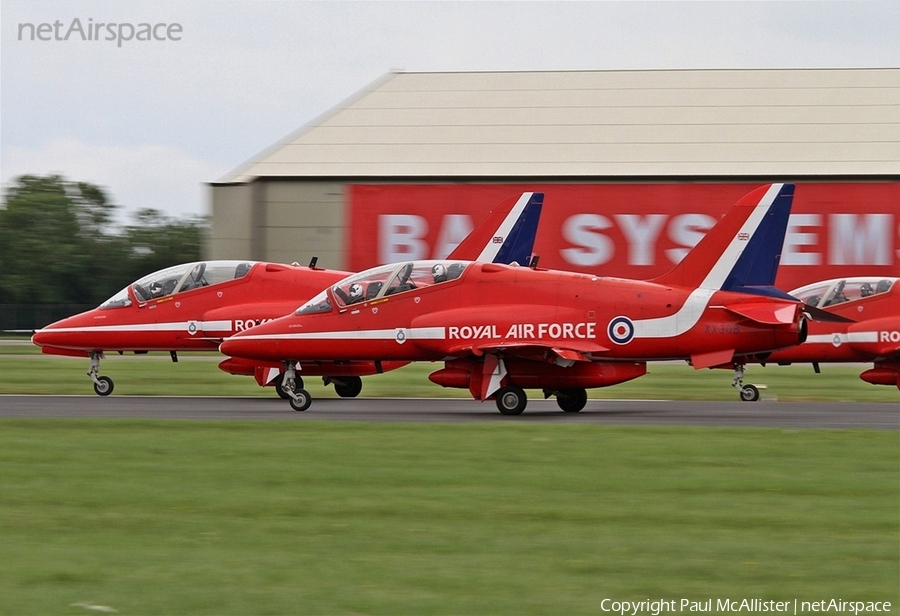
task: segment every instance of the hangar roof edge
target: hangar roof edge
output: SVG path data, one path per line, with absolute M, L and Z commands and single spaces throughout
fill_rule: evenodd
M 246 183 L 256 178 L 433 177 L 593 177 L 774 176 L 900 176 L 900 68 L 817 68 L 809 69 L 690 69 L 586 71 L 389 72 L 212 184 Z

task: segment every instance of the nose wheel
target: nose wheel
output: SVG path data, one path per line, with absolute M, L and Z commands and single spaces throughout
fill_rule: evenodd
M 750 384 L 746 384 L 740 392 L 740 397 L 742 401 L 748 402 L 757 401 L 760 396 L 758 388 L 754 385 Z
M 113 381 L 109 376 L 99 376 L 99 363 L 102 356 L 102 352 L 90 352 L 90 368 L 87 374 L 92 381 L 95 393 L 101 396 L 108 396 L 113 392 L 114 386 Z
M 95 393 L 101 396 L 107 396 L 111 394 L 114 388 L 114 384 L 111 378 L 107 376 L 98 376 L 93 386 Z
M 290 394 L 283 388 L 284 378 L 284 373 L 280 373 L 273 381 L 275 390 L 279 398 L 286 400 L 290 400 L 291 398 Z M 301 377 L 295 377 L 295 387 L 303 388 L 304 384 Z
M 285 362 L 285 371 L 278 389 L 287 395 L 289 403 L 293 410 L 300 412 L 306 411 L 310 406 L 312 401 L 311 396 L 303 387 L 303 383 L 302 378 L 297 377 L 293 363 L 289 362 Z
M 299 388 L 293 392 L 289 402 L 290 406 L 296 411 L 301 412 L 305 411 L 311 406 L 311 396 L 305 389 Z
M 741 400 L 747 402 L 754 402 L 759 400 L 760 395 L 759 390 L 755 385 L 749 384 L 743 384 L 744 369 L 744 365 L 739 364 L 735 364 L 735 373 L 732 385 L 734 388 L 738 390 Z

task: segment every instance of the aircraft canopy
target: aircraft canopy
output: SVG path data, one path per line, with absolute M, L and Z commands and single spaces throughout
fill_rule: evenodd
M 130 286 L 135 297 L 140 303 L 186 291 L 244 277 L 256 262 L 251 261 L 219 260 L 197 262 L 182 264 L 163 269 L 147 275 L 123 289 L 102 304 L 100 308 L 117 308 L 131 305 L 131 298 L 128 292 Z
M 852 277 L 854 278 L 835 279 L 813 283 L 789 292 L 792 296 L 813 307 L 823 308 L 850 301 L 854 301 L 889 291 L 897 282 L 899 278 L 873 277 Z
M 331 290 L 335 300 L 339 308 L 376 299 L 457 279 L 470 264 L 469 262 L 442 260 L 424 260 L 382 265 L 348 277 L 334 285 Z M 327 291 L 324 291 L 298 309 L 295 314 L 307 314 L 331 311 L 332 307 Z

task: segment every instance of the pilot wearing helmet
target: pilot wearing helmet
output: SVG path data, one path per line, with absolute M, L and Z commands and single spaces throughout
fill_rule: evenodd
M 444 265 L 439 263 L 432 266 L 432 274 L 434 283 L 439 283 L 447 281 L 447 274 L 446 269 Z
M 363 297 L 363 288 L 359 283 L 355 283 L 350 286 L 349 291 L 349 302 L 347 303 L 353 304 L 362 301 Z
M 860 294 L 862 298 L 868 297 L 874 294 L 874 291 L 870 283 L 866 282 L 860 286 Z

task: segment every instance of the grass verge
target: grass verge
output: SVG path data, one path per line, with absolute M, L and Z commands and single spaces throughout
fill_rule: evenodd
M 231 376 L 217 369 L 216 365 L 223 357 L 215 353 L 181 354 L 179 363 L 172 363 L 167 354 L 154 353 L 146 356 L 120 356 L 112 354 L 101 362 L 101 373 L 112 377 L 115 383 L 114 395 L 186 395 L 275 396 L 273 388 L 259 388 L 251 377 Z M 870 385 L 858 379 L 865 365 L 825 365 L 821 374 L 815 374 L 809 365 L 750 367 L 746 381 L 765 386 L 761 391 L 763 399 L 794 400 L 829 400 L 869 402 L 900 402 L 900 393 L 896 388 Z M 737 393 L 730 387 L 732 373 L 725 370 L 695 370 L 683 364 L 649 364 L 649 374 L 633 381 L 607 388 L 590 390 L 590 398 L 692 399 L 697 400 L 738 400 Z M 92 394 L 92 385 L 86 374 L 89 361 L 85 358 L 65 358 L 27 354 L 2 357 L 10 347 L 0 347 L 0 394 Z M 469 397 L 468 391 L 442 388 L 428 381 L 428 374 L 442 367 L 442 363 L 419 363 L 386 374 L 364 377 L 363 396 L 420 397 Z M 314 397 L 335 397 L 333 388 L 323 386 L 320 377 L 310 377 L 305 380 L 306 387 Z
M 0 613 L 85 613 L 78 604 L 108 606 L 122 613 L 161 614 L 413 613 L 417 614 L 598 613 L 601 600 L 754 598 L 769 599 L 892 601 L 897 614 L 900 475 L 900 442 L 896 432 L 748 429 L 646 428 L 592 426 L 347 424 L 326 421 L 304 423 L 0 420 Z

